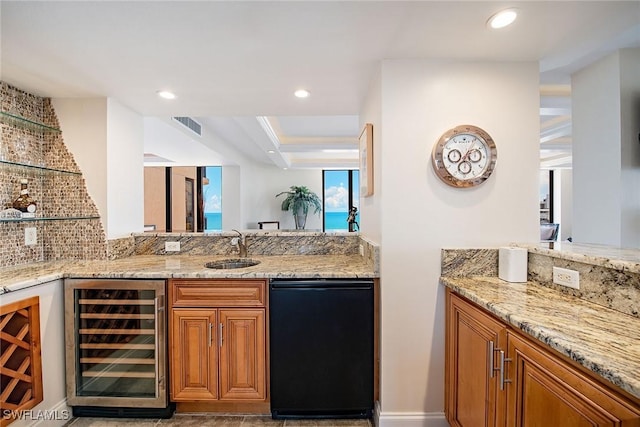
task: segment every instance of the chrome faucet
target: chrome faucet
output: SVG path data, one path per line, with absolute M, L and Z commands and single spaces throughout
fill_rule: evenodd
M 246 236 L 245 236 L 239 231 L 235 229 L 232 230 L 239 234 L 239 237 L 232 238 L 231 244 L 235 246 L 238 246 L 239 255 L 242 259 L 247 257 L 247 251 Z

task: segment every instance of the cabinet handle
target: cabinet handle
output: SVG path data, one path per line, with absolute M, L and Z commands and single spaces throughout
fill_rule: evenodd
M 213 324 L 211 323 L 209 323 L 208 333 L 208 337 L 209 347 L 211 347 L 212 343 L 212 330 Z
M 222 322 L 220 322 L 219 325 L 219 346 L 222 347 L 223 345 L 223 328 L 224 326 Z
M 488 364 L 489 378 L 493 378 L 495 376 L 494 353 L 494 343 L 491 339 L 487 344 L 487 356 Z
M 505 366 L 504 366 L 506 362 L 510 362 L 513 360 L 510 358 L 505 358 L 505 354 L 503 350 L 500 350 L 499 353 L 500 353 L 499 360 L 499 371 L 500 391 L 504 390 L 504 385 L 505 383 L 509 383 L 513 382 L 509 379 L 505 379 Z

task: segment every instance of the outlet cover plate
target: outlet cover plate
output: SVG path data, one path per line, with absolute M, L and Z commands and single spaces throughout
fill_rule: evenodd
M 28 227 L 24 229 L 25 245 L 29 246 L 36 245 L 37 243 L 37 228 L 33 227 Z
M 165 242 L 165 252 L 178 252 L 181 250 L 180 247 L 180 242 L 178 241 L 174 242 Z
M 579 278 L 579 272 L 575 270 L 572 270 L 559 267 L 553 267 L 553 283 L 563 286 L 569 287 L 575 289 L 580 289 Z

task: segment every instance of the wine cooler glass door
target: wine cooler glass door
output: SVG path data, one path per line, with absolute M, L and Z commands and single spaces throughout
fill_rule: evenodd
M 74 338 L 75 400 L 80 404 L 85 400 L 84 404 L 96 405 L 96 398 L 103 398 L 102 403 L 106 406 L 147 406 L 143 402 L 151 402 L 165 396 L 164 383 L 164 339 L 160 339 L 164 332 L 164 308 L 159 306 L 164 302 L 164 287 L 160 296 L 156 289 L 137 289 L 130 287 L 124 287 L 116 280 L 116 284 L 101 283 L 103 286 L 77 288 L 73 290 L 75 318 Z M 159 334 L 159 327 L 163 333 Z

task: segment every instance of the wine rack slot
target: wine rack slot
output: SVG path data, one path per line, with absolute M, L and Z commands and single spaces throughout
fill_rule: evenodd
M 0 394 L 0 409 L 3 415 L 9 411 L 16 412 L 33 408 L 43 400 L 40 330 L 39 307 L 39 297 L 36 296 L 0 307 L 0 372 L 2 388 Z M 0 426 L 6 426 L 17 418 L 4 415 L 0 420 Z

